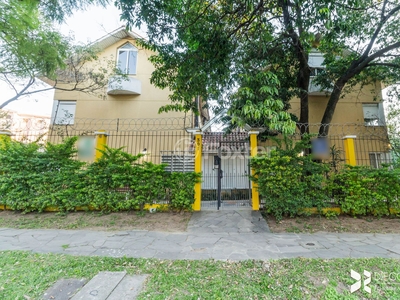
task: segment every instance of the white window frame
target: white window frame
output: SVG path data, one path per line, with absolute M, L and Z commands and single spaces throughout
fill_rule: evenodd
M 55 100 L 52 117 L 51 120 L 53 125 L 73 125 L 74 123 L 76 112 L 76 100 Z
M 311 67 L 310 70 L 310 78 L 314 78 L 321 74 L 323 71 L 324 73 L 325 68 L 321 66 L 322 67 Z
M 382 103 L 363 103 L 362 105 L 363 113 L 364 125 L 367 126 L 384 126 L 385 124 L 385 119 L 384 114 L 383 107 Z M 376 115 L 372 116 L 368 116 L 368 118 L 366 118 L 365 111 L 367 107 L 375 107 L 377 112 Z
M 382 163 L 390 163 L 392 162 L 391 153 L 389 152 L 369 152 L 369 158 L 370 164 L 372 168 L 377 169 L 382 167 Z
M 122 74 L 131 75 L 136 75 L 137 73 L 137 65 L 138 53 L 138 49 L 130 43 L 126 43 L 119 48 L 118 47 L 117 58 L 117 68 L 119 69 Z M 129 70 L 129 65 L 130 55 L 131 51 L 136 53 L 135 58 L 135 69 L 133 70 Z M 126 61 L 125 66 L 121 66 L 120 63 L 120 52 L 123 52 L 121 51 L 128 52 L 128 53 Z

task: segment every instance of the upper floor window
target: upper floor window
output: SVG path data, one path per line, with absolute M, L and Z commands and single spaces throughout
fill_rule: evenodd
M 118 55 L 117 66 L 120 71 L 124 74 L 136 74 L 137 62 L 137 55 L 138 51 L 136 47 L 129 43 L 126 43 L 126 44 L 119 48 L 118 51 Z
M 363 109 L 364 121 L 364 122 L 366 126 L 380 126 L 384 125 L 385 122 L 384 117 L 383 107 L 381 103 L 366 103 L 362 104 Z
M 311 68 L 311 70 L 309 71 L 311 71 L 310 75 L 311 77 L 315 77 L 319 75 L 324 72 L 324 68 Z

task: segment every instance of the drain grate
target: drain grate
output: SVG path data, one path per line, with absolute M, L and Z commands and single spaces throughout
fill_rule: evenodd
M 308 241 L 306 242 L 301 242 L 300 245 L 305 248 L 310 249 L 324 249 L 326 248 L 317 241 Z

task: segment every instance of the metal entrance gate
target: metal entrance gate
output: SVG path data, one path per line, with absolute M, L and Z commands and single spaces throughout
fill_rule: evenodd
M 249 159 L 249 142 L 247 138 L 246 140 L 231 142 L 220 141 L 217 152 L 211 153 L 203 153 L 202 178 L 202 201 L 201 209 L 251 209 L 251 185 L 249 176 L 250 172 Z

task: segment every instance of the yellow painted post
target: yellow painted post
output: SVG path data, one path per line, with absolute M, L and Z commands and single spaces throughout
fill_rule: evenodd
M 96 136 L 96 142 L 95 149 L 96 147 L 95 154 L 95 161 L 102 157 L 103 153 L 100 151 L 98 150 L 104 150 L 106 145 L 107 145 L 107 138 L 108 134 L 104 131 L 106 130 L 99 130 L 94 133 Z
M 257 146 L 258 148 L 257 141 L 257 135 L 260 133 L 257 131 L 249 131 L 250 143 L 250 152 L 251 158 L 257 156 Z M 258 184 L 252 181 L 251 183 L 252 187 L 252 209 L 258 211 L 260 206 L 259 203 L 260 203 L 259 198 Z M 255 171 L 253 168 L 251 171 L 253 176 L 255 175 Z
M 202 132 L 198 131 L 194 133 L 195 135 L 195 172 L 199 174 L 202 170 Z M 193 210 L 196 211 L 200 211 L 201 209 L 201 182 L 199 182 L 195 184 L 195 200 L 193 206 Z
M 356 165 L 356 158 L 354 144 L 354 139 L 357 137 L 354 135 L 344 136 L 344 147 L 346 159 L 346 164 L 354 166 Z

